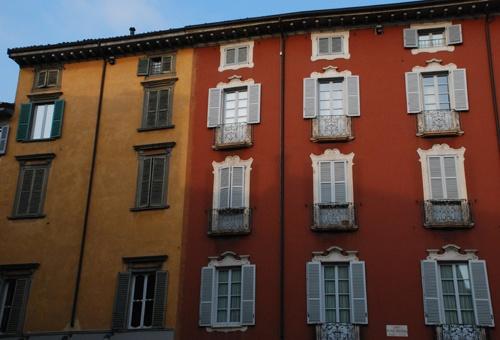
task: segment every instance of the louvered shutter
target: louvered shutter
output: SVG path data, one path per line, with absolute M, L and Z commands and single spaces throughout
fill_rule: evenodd
M 160 206 L 164 205 L 165 199 L 166 175 L 166 168 L 167 158 L 164 156 L 160 157 L 153 157 L 153 163 L 151 181 L 151 186 L 150 199 L 149 206 L 154 207 Z
M 347 102 L 347 116 L 360 116 L 360 107 L 359 84 L 359 76 L 346 76 Z
M 20 187 L 18 194 L 18 199 L 16 213 L 18 215 L 26 215 L 28 212 L 30 199 L 31 191 L 32 186 L 34 177 L 35 169 L 31 168 L 23 168 L 21 172 Z
M 425 324 L 428 325 L 438 325 L 442 323 L 441 311 L 441 302 L 440 283 L 438 279 L 438 266 L 437 261 L 431 260 L 423 260 L 421 263 L 421 269 L 423 293 Z
M 64 100 L 58 100 L 54 102 L 54 109 L 52 125 L 51 132 L 51 138 L 57 138 L 61 137 L 64 108 L 65 104 Z
M 408 113 L 420 113 L 422 110 L 421 94 L 420 85 L 420 74 L 416 72 L 405 72 L 406 86 L 407 110 Z
M 138 61 L 137 75 L 140 76 L 144 76 L 148 75 L 149 71 L 149 58 L 140 58 Z
M 227 167 L 219 169 L 219 174 L 220 178 L 219 179 L 219 204 L 218 208 L 221 209 L 225 209 L 230 207 L 230 183 L 231 171 L 231 167 Z
M 0 127 L 0 155 L 5 154 L 6 152 L 8 137 L 9 130 L 9 126 L 7 125 L 5 125 Z
M 454 25 L 448 26 L 446 30 L 447 44 L 450 45 L 460 44 L 463 42 L 461 25 L 459 23 L 458 25 Z
M 248 123 L 253 124 L 260 123 L 260 119 L 261 89 L 261 84 L 254 84 L 248 86 Z
M 43 70 L 45 71 L 40 71 L 37 73 L 36 86 L 37 88 L 41 88 L 46 86 L 47 72 L 47 71 Z
M 32 105 L 33 104 L 30 103 L 26 104 L 21 104 L 18 126 L 16 140 L 18 141 L 22 141 L 27 140 L 31 137 L 29 135 L 29 131 L 32 109 Z
M 47 84 L 46 84 L 48 87 L 57 86 L 58 77 L 59 73 L 59 70 L 50 70 L 48 71 L 47 72 Z
M 322 301 L 321 295 L 322 287 L 321 262 L 309 262 L 306 264 L 306 268 L 307 310 L 307 324 L 317 324 L 322 322 L 322 314 L 321 310 L 322 306 Z
M 446 199 L 459 199 L 459 192 L 457 175 L 456 166 L 456 157 L 452 156 L 443 157 L 443 164 L 445 181 L 446 193 Z
M 318 107 L 317 98 L 317 79 L 313 78 L 305 78 L 303 86 L 303 118 L 315 118 L 317 115 L 317 105 Z
M 160 91 L 149 89 L 146 93 L 146 101 L 144 111 L 145 109 L 143 120 L 143 128 L 152 128 L 156 126 L 156 119 L 158 100 L 158 92 Z
M 248 53 L 248 47 L 241 47 L 239 48 L 238 49 L 238 63 L 240 64 L 247 63 Z
M 203 267 L 201 271 L 201 277 L 200 300 L 200 305 L 199 326 L 212 326 L 212 311 L 213 297 L 214 293 L 213 291 L 214 287 L 215 269 L 212 267 Z
M 210 128 L 216 127 L 220 125 L 221 119 L 221 112 L 222 90 L 217 88 L 210 88 L 209 91 L 208 102 L 207 125 Z
M 332 191 L 332 161 L 323 161 L 319 163 L 319 192 L 320 196 L 319 199 L 320 203 L 329 203 L 333 202 Z
M 366 288 L 365 261 L 351 261 L 350 264 L 350 271 L 351 293 L 352 307 L 351 311 L 352 315 L 352 324 L 368 324 L 368 316 L 367 303 Z
M 159 127 L 163 127 L 168 125 L 169 123 L 170 114 L 169 114 L 171 110 L 170 105 L 170 98 L 171 98 L 170 94 L 171 90 L 169 89 L 165 89 L 163 90 L 159 90 L 158 103 L 157 122 L 156 126 Z
M 230 48 L 225 50 L 225 63 L 226 65 L 230 65 L 235 64 L 236 60 L 236 52 L 235 48 Z
M 31 282 L 31 278 L 20 278 L 15 280 L 15 286 L 14 293 L 11 310 L 7 323 L 6 328 L 6 334 L 18 334 L 23 332 L 23 327 L 25 314 L 25 310 L 30 288 Z
M 31 190 L 31 194 L 28 211 L 28 215 L 34 215 L 41 214 L 42 199 L 44 183 L 47 169 L 45 168 L 35 168 L 34 171 L 34 177 L 32 186 Z
M 468 95 L 467 87 L 466 70 L 464 69 L 457 69 L 452 71 L 451 75 L 452 75 L 453 92 L 454 104 L 454 109 L 457 111 L 465 111 L 469 110 Z
M 127 314 L 129 302 L 129 296 L 131 277 L 132 277 L 130 272 L 122 272 L 118 273 L 116 293 L 115 294 L 115 300 L 113 309 L 112 320 L 112 330 L 118 330 L 127 328 Z
M 146 158 L 141 158 L 140 161 L 138 181 L 138 185 L 137 206 L 140 207 L 145 207 L 149 205 L 150 189 L 151 174 L 152 164 L 152 158 L 148 157 Z
M 244 197 L 244 178 L 245 174 L 244 171 L 244 167 L 240 166 L 235 166 L 230 169 L 232 169 L 231 180 L 231 208 L 240 208 L 245 206 Z
M 338 54 L 343 52 L 343 38 L 341 37 L 334 37 L 332 38 L 331 39 L 332 48 L 331 50 L 332 54 Z
M 256 265 L 242 265 L 242 293 L 241 300 L 242 298 L 241 307 L 241 321 L 242 325 L 255 325 L 255 291 L 256 269 Z
M 168 282 L 168 273 L 165 271 L 156 271 L 156 277 L 154 295 L 154 299 L 152 317 L 152 327 L 159 328 L 164 327 L 165 315 L 166 306 L 167 302 Z
M 321 55 L 325 54 L 329 54 L 329 38 L 318 38 L 318 54 Z
M 333 161 L 334 172 L 333 177 L 334 175 L 334 202 L 339 203 L 345 203 L 347 200 L 347 196 L 346 173 L 346 162 L 342 161 Z
M 418 31 L 415 29 L 404 29 L 404 47 L 407 48 L 417 48 L 418 46 Z
M 429 175 L 431 194 L 431 199 L 444 199 L 443 180 L 443 174 L 441 164 L 441 156 L 437 156 L 433 157 L 429 157 L 428 160 L 429 171 Z
M 172 70 L 172 56 L 163 56 L 162 59 L 162 72 L 171 72 Z
M 472 290 L 474 302 L 474 308 L 477 325 L 481 326 L 494 327 L 494 319 L 491 301 L 488 278 L 486 266 L 486 262 L 483 260 L 470 260 L 469 265 L 472 282 Z

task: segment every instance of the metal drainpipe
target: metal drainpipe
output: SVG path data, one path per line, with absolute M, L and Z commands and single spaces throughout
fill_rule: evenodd
M 285 50 L 286 52 L 285 35 L 283 31 L 281 18 L 279 18 L 280 26 L 280 339 L 285 340 L 285 296 L 284 292 L 285 280 L 284 276 L 285 270 L 285 215 L 284 211 L 285 189 L 285 173 L 284 175 L 285 167 Z
M 493 110 L 496 128 L 497 138 L 497 145 L 500 152 L 500 119 L 499 114 L 498 101 L 496 93 L 496 84 L 495 80 L 493 60 L 491 44 L 490 25 L 491 18 L 489 14 L 490 13 L 486 13 L 485 20 L 485 36 L 487 49 L 488 63 L 489 67 L 490 85 L 492 97 Z
M 81 241 L 80 248 L 79 259 L 76 277 L 75 291 L 74 291 L 70 325 L 73 329 L 75 325 L 76 313 L 78 301 L 84 254 L 86 241 L 89 211 L 91 199 L 94 176 L 96 157 L 101 115 L 103 94 L 107 65 L 107 58 L 103 55 L 102 73 L 101 77 L 100 88 L 95 129 L 93 144 L 93 148 L 90 172 L 84 216 L 84 220 Z M 100 41 L 98 44 L 98 50 L 102 52 Z

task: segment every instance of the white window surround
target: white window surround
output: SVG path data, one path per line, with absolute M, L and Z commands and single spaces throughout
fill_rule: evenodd
M 448 244 L 439 249 L 427 249 L 428 255 L 426 259 L 428 260 L 443 261 L 453 261 L 462 262 L 472 260 L 477 260 L 479 259 L 476 254 L 478 249 L 466 249 L 462 250 L 459 246 L 452 244 Z
M 340 262 L 343 263 L 347 263 L 353 261 L 360 261 L 357 255 L 359 251 L 351 251 L 345 250 L 337 246 L 333 246 L 324 251 L 316 251 L 312 252 L 313 256 L 310 262 L 332 263 L 336 263 Z
M 458 188 L 458 195 L 459 199 L 467 199 L 467 193 L 464 166 L 464 158 L 465 148 L 454 149 L 446 144 L 434 144 L 431 149 L 425 150 L 418 148 L 417 152 L 420 157 L 421 169 L 422 173 L 423 189 L 424 200 L 427 201 L 432 199 L 429 177 L 429 169 L 428 158 L 432 156 L 455 156 L 457 160 L 456 164 L 456 168 Z
M 335 32 L 321 32 L 311 33 L 312 46 L 311 61 L 322 60 L 346 59 L 350 59 L 349 48 L 349 31 L 339 31 Z M 327 37 L 342 37 L 342 53 L 334 54 L 318 54 L 318 42 L 319 38 L 325 38 Z
M 251 78 L 244 80 L 242 80 L 242 76 L 237 75 L 233 75 L 227 78 L 229 82 L 219 82 L 216 86 L 216 88 L 223 89 L 228 89 L 233 88 L 242 87 L 250 85 L 255 84 L 255 81 Z
M 218 70 L 220 72 L 227 70 L 234 70 L 242 68 L 254 68 L 253 57 L 254 40 L 249 41 L 222 45 L 220 47 L 220 64 Z M 225 51 L 230 48 L 238 48 L 240 47 L 248 47 L 247 63 L 228 65 L 225 64 Z
M 319 170 L 318 166 L 319 162 L 324 161 L 346 161 L 346 175 L 346 203 L 354 203 L 353 184 L 353 175 L 352 170 L 354 154 L 355 153 L 343 154 L 337 149 L 326 149 L 321 155 L 309 154 L 312 162 L 313 174 L 313 191 L 314 203 L 320 203 L 319 182 Z
M 330 65 L 322 68 L 323 72 L 313 72 L 310 74 L 310 78 L 324 79 L 324 78 L 328 79 L 329 78 L 342 78 L 353 75 L 351 74 L 353 73 L 349 70 L 338 71 L 338 67 Z
M 445 32 L 447 27 L 452 25 L 452 23 L 448 21 L 443 22 L 423 23 L 415 24 L 411 24 L 409 28 L 413 29 L 421 30 L 430 29 L 444 28 Z M 443 51 L 453 52 L 455 49 L 455 45 L 445 45 L 445 46 L 425 48 L 412 48 L 410 52 L 414 55 L 421 53 L 433 53 Z
M 412 72 L 424 73 L 439 72 L 450 72 L 453 70 L 457 69 L 457 65 L 453 63 L 445 64 L 447 65 L 442 65 L 442 59 L 433 58 L 432 59 L 426 60 L 426 66 L 421 66 L 417 65 L 412 68 Z
M 227 156 L 224 161 L 220 162 L 212 162 L 214 179 L 213 192 L 213 209 L 218 209 L 219 205 L 220 179 L 220 169 L 223 168 L 235 166 L 240 166 L 244 167 L 244 189 L 243 206 L 247 208 L 250 206 L 249 200 L 250 196 L 250 173 L 252 169 L 251 166 L 254 158 L 250 158 L 247 160 L 241 160 L 239 156 L 235 155 L 236 156 Z

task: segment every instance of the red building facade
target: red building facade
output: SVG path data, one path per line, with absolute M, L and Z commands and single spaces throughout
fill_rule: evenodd
M 344 339 L 333 334 L 344 333 L 347 339 L 384 339 L 395 335 L 420 340 L 468 334 L 482 340 L 500 337 L 495 325 L 500 307 L 500 270 L 497 262 L 500 233 L 500 175 L 498 106 L 500 70 L 500 27 L 497 4 L 492 1 L 434 1 L 343 10 L 300 13 L 223 23 L 216 27 L 218 43 L 196 48 L 192 114 L 191 118 L 186 223 L 184 227 L 183 276 L 178 338 L 183 339 L 315 339 Z

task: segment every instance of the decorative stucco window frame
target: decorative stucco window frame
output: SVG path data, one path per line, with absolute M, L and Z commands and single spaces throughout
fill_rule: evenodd
M 336 66 L 329 65 L 329 66 L 324 67 L 322 72 L 317 72 L 315 71 L 310 74 L 310 78 L 320 79 L 339 78 L 344 78 L 352 75 L 352 72 L 349 70 L 338 71 L 338 67 Z
M 254 41 L 252 40 L 247 41 L 229 44 L 220 45 L 220 62 L 219 66 L 218 71 L 221 72 L 228 70 L 235 70 L 243 68 L 253 68 L 254 66 L 253 57 Z M 248 47 L 247 62 L 245 63 L 229 65 L 226 65 L 226 50 L 232 48 L 239 48 L 242 47 Z
M 337 31 L 335 32 L 321 32 L 311 33 L 312 46 L 311 57 L 311 61 L 324 60 L 346 59 L 350 59 L 349 46 L 349 31 Z M 330 38 L 333 37 L 342 37 L 342 53 L 332 54 L 318 54 L 319 48 L 319 38 Z
M 410 24 L 410 29 L 422 30 L 431 29 L 438 29 L 443 28 L 445 37 L 446 37 L 446 31 L 449 26 L 452 26 L 452 22 L 448 21 L 442 21 L 444 22 L 422 23 Z M 442 51 L 452 52 L 456 49 L 454 45 L 445 45 L 445 46 L 425 48 L 412 48 L 410 52 L 414 55 L 421 53 L 434 53 Z
M 465 148 L 463 147 L 456 149 L 451 148 L 448 144 L 434 144 L 431 149 L 425 150 L 418 148 L 417 152 L 420 158 L 423 186 L 423 193 L 425 201 L 432 199 L 429 175 L 429 168 L 428 159 L 432 156 L 455 156 L 457 160 L 456 165 L 457 178 L 459 199 L 463 199 L 467 200 L 467 192 L 464 165 L 464 158 Z
M 235 155 L 236 156 L 227 156 L 224 161 L 220 162 L 212 162 L 214 179 L 213 190 L 213 209 L 218 209 L 219 205 L 220 181 L 220 169 L 223 168 L 236 166 L 240 166 L 244 167 L 244 207 L 249 208 L 250 206 L 250 173 L 252 169 L 251 166 L 254 158 L 250 158 L 246 160 L 241 160 L 239 156 Z
M 476 254 L 478 249 L 467 249 L 461 250 L 461 247 L 453 244 L 448 244 L 439 249 L 427 249 L 428 255 L 426 259 L 428 260 L 443 261 L 459 262 L 463 262 L 471 260 L 479 260 L 478 256 Z
M 247 80 L 242 80 L 243 77 L 239 75 L 233 75 L 229 77 L 227 82 L 219 82 L 216 86 L 216 88 L 223 89 L 228 89 L 240 87 L 246 87 L 249 85 L 255 84 L 255 83 L 254 79 L 250 78 L 246 79 Z
M 359 251 L 353 251 L 345 250 L 337 246 L 333 246 L 323 251 L 313 251 L 312 254 L 313 255 L 311 261 L 313 262 L 328 263 L 347 263 L 353 261 L 360 261 L 357 255 Z

